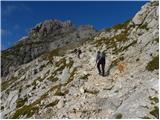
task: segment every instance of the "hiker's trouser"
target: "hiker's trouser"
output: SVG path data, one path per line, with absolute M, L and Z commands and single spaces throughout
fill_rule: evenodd
M 80 54 L 82 53 L 78 53 L 78 57 L 80 60 Z
M 97 64 L 97 68 L 100 75 L 102 72 L 103 77 L 105 73 L 105 63 L 102 63 L 98 62 Z M 101 70 L 102 70 L 102 71 L 101 72 Z

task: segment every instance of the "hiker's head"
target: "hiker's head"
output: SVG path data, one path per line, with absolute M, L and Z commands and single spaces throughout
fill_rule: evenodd
M 100 54 L 102 52 L 98 51 L 97 50 L 97 54 Z

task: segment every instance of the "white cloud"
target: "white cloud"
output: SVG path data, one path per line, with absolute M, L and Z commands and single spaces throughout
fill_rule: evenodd
M 12 27 L 16 30 L 20 29 L 20 26 L 17 24 L 16 24 Z
M 7 16 L 18 10 L 21 11 L 22 11 L 22 10 L 27 12 L 31 12 L 31 9 L 27 6 L 23 4 L 19 5 L 16 5 L 18 6 L 12 5 L 6 5 L 6 7 L 2 9 L 1 13 L 2 11 L 2 16 Z
M 5 30 L 4 29 L 0 29 L 1 35 L 1 36 L 5 35 Z
M 2 15 L 5 16 L 9 15 L 17 9 L 17 7 L 12 5 L 7 5 L 5 9 L 2 9 Z
M 10 35 L 11 35 L 11 32 L 1 28 L 0 30 L 1 34 L 1 36 Z
M 32 12 L 30 7 L 26 6 L 27 5 L 22 4 L 20 8 L 21 9 L 22 9 L 28 12 Z

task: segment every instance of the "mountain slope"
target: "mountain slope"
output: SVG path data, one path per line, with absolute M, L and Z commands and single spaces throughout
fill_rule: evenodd
M 159 43 L 158 28 L 159 28 L 158 17 L 158 2 L 149 2 L 137 13 L 133 19 L 122 24 L 117 25 L 98 34 L 92 39 L 83 43 L 79 47 L 83 52 L 80 60 L 76 55 L 71 52 L 75 49 L 68 50 L 66 47 L 56 49 L 46 53 L 29 62 L 18 67 L 15 72 L 11 72 L 5 77 L 3 77 L 2 88 L 1 104 L 2 108 L 2 117 L 5 118 L 158 118 L 159 114 L 159 110 L 158 106 L 159 102 L 158 95 L 159 91 L 158 90 L 159 49 L 158 47 Z M 106 76 L 104 77 L 98 75 L 95 65 L 95 58 L 97 50 L 106 51 Z M 59 51 L 67 51 L 62 56 Z
M 1 64 L 2 71 L 1 73 L 2 77 L 7 75 L 10 72 L 12 72 L 17 69 L 18 66 L 29 62 L 33 60 L 39 56 L 50 51 L 54 50 L 54 49 L 62 47 L 75 42 L 84 41 L 90 38 L 95 35 L 96 31 L 95 30 L 92 26 L 86 25 L 81 26 L 77 28 L 70 22 L 72 21 L 67 21 L 63 22 L 58 20 L 47 20 L 35 26 L 32 30 L 27 37 L 24 37 L 18 41 L 18 43 L 12 47 L 4 51 L 2 51 L 2 66 Z

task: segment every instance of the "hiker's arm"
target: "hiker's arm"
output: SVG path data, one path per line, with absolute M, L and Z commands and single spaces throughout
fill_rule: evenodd
M 99 56 L 97 56 L 96 59 L 96 63 L 98 63 Z

